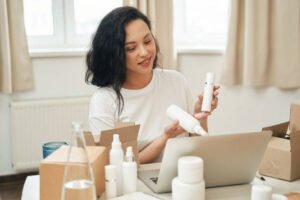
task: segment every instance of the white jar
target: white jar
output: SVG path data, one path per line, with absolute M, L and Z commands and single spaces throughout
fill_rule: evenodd
M 270 186 L 266 185 L 253 185 L 251 191 L 251 200 L 272 200 L 272 188 Z
M 172 200 L 205 200 L 205 183 L 206 182 L 202 181 L 198 183 L 191 184 L 182 182 L 178 177 L 177 177 L 173 179 L 172 184 Z
M 178 177 L 182 182 L 187 183 L 198 183 L 202 181 L 203 179 L 203 161 L 200 157 L 192 156 L 184 156 L 186 157 L 181 157 L 178 161 Z

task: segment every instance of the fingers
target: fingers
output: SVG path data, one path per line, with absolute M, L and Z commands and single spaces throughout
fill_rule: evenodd
M 199 112 L 201 113 L 196 113 L 195 112 L 194 117 L 199 120 L 202 119 L 206 118 L 211 114 L 207 112 Z
M 175 137 L 185 131 L 180 127 L 179 122 L 180 121 L 176 120 L 174 121 L 170 124 L 170 125 L 165 128 L 165 132 L 168 137 L 170 138 Z

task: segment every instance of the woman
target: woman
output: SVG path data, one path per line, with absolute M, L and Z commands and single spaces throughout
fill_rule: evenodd
M 178 121 L 170 121 L 166 116 L 165 112 L 169 105 L 175 104 L 192 114 L 199 120 L 203 128 L 207 131 L 207 118 L 209 114 L 200 112 L 202 99 L 202 95 L 200 95 L 193 109 L 194 102 L 189 88 L 186 81 L 182 75 L 176 71 L 157 69 L 157 56 L 159 49 L 155 39 L 151 31 L 151 25 L 149 20 L 143 13 L 132 7 L 121 7 L 115 9 L 106 15 L 101 22 L 94 36 L 91 48 L 88 53 L 86 60 L 87 66 L 86 81 L 100 88 L 92 96 L 90 104 L 89 122 L 90 128 L 94 135 L 100 134 L 101 130 L 109 129 L 114 127 L 115 123 L 131 121 L 141 125 L 138 138 L 139 159 L 140 163 L 147 163 L 159 160 L 162 152 L 168 139 L 186 134 L 180 126 Z M 215 87 L 212 105 L 214 110 L 217 105 L 218 87 Z

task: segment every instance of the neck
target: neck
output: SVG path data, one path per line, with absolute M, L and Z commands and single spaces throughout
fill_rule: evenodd
M 152 79 L 153 73 L 153 71 L 150 71 L 152 72 L 146 75 L 145 74 L 139 75 L 127 75 L 126 80 L 122 86 L 123 88 L 128 89 L 141 89 L 145 87 L 149 84 Z

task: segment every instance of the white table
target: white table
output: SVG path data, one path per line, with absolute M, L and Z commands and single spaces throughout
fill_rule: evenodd
M 250 200 L 251 184 L 244 185 L 233 186 L 213 188 L 206 189 L 206 200 Z M 271 178 L 265 177 L 266 181 L 263 183 L 272 187 L 274 193 L 278 193 L 282 194 L 290 192 L 300 192 L 300 179 L 293 182 L 289 182 Z M 22 196 L 21 200 L 39 200 L 39 175 L 33 176 L 27 176 L 23 189 Z M 153 194 L 150 189 L 146 186 L 140 181 L 138 181 L 138 191 L 142 191 L 147 193 L 151 193 L 159 199 L 165 199 L 163 200 L 171 199 L 171 193 L 159 194 Z M 262 184 L 262 181 L 255 179 L 252 184 Z M 102 200 L 105 198 L 100 198 Z

